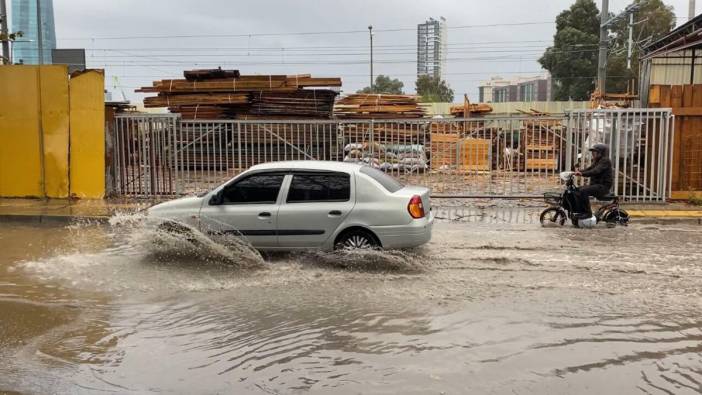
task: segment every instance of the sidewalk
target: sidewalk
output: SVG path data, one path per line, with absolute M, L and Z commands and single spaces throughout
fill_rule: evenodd
M 0 198 L 0 222 L 16 221 L 32 223 L 57 222 L 63 222 L 67 223 L 76 220 L 87 220 L 106 221 L 116 213 L 133 213 L 145 209 L 158 202 L 153 200 L 121 199 L 97 200 L 75 200 L 53 199 L 48 200 L 36 199 L 20 199 Z M 652 220 L 697 220 L 698 223 L 702 223 L 702 207 L 679 203 L 671 203 L 669 204 L 628 204 L 623 206 L 630 214 L 632 218 Z M 518 205 L 520 209 L 540 211 L 543 205 Z M 461 201 L 460 204 L 469 207 L 474 206 L 470 201 Z M 480 205 L 476 205 L 476 209 L 481 209 Z M 510 207 L 493 207 L 497 209 Z M 437 202 L 437 206 L 441 207 L 441 203 Z M 455 199 L 452 205 L 456 204 Z
M 0 198 L 0 223 L 9 221 L 35 223 L 54 222 L 70 222 L 76 220 L 93 220 L 105 222 L 112 216 L 118 212 L 131 213 L 147 208 L 157 202 L 149 200 L 120 199 L 102 200 L 30 199 Z

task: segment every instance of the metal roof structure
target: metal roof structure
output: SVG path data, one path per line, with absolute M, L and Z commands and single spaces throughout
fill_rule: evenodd
M 702 13 L 686 23 L 675 29 L 665 36 L 643 48 L 644 56 L 640 59 L 647 59 L 656 56 L 664 55 L 670 52 L 693 48 L 702 47 Z

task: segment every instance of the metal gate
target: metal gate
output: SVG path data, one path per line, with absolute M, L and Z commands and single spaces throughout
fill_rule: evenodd
M 114 127 L 114 192 L 118 195 L 150 197 L 180 195 L 208 190 L 256 164 L 283 160 L 325 160 L 363 163 L 380 169 L 405 182 L 426 185 L 432 188 L 435 196 L 466 197 L 535 197 L 561 187 L 558 174 L 578 164 L 587 165 L 589 145 L 602 141 L 613 144 L 613 153 L 624 160 L 616 161 L 618 193 L 630 200 L 665 200 L 668 165 L 662 156 L 672 140 L 672 116 L 666 111 L 630 110 L 618 112 L 605 110 L 575 112 L 559 117 L 498 117 L 467 119 L 272 121 L 215 120 L 180 120 L 176 115 L 122 115 L 117 117 Z M 638 154 L 624 157 L 623 153 L 631 154 L 634 146 Z M 666 148 L 652 146 L 662 143 Z M 637 170 L 646 171 L 639 177 Z
M 670 109 L 612 109 L 610 110 L 589 110 L 575 111 L 568 114 L 568 136 L 566 156 L 568 163 L 584 168 L 590 164 L 591 159 L 588 153 L 588 148 L 597 143 L 609 144 L 614 171 L 613 193 L 622 197 L 628 202 L 649 202 L 664 201 L 670 197 L 674 131 L 674 117 Z

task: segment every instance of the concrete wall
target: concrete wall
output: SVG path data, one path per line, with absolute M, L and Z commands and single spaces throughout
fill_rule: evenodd
M 101 72 L 92 71 L 75 78 L 70 83 L 66 66 L 58 65 L 35 66 L 23 65 L 0 66 L 0 197 L 36 197 L 65 198 L 71 196 L 101 198 L 104 194 L 104 175 L 100 178 L 95 178 L 91 171 L 104 171 L 104 115 L 99 115 L 96 109 L 100 108 L 100 114 L 104 114 L 103 87 L 103 76 Z M 83 169 L 92 169 L 88 173 Z M 73 128 L 76 134 L 72 136 Z

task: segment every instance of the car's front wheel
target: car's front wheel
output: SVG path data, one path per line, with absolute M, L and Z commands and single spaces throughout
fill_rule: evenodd
M 353 229 L 342 234 L 337 240 L 335 245 L 335 249 L 374 249 L 380 247 L 379 243 L 373 234 L 367 231 L 360 229 Z

